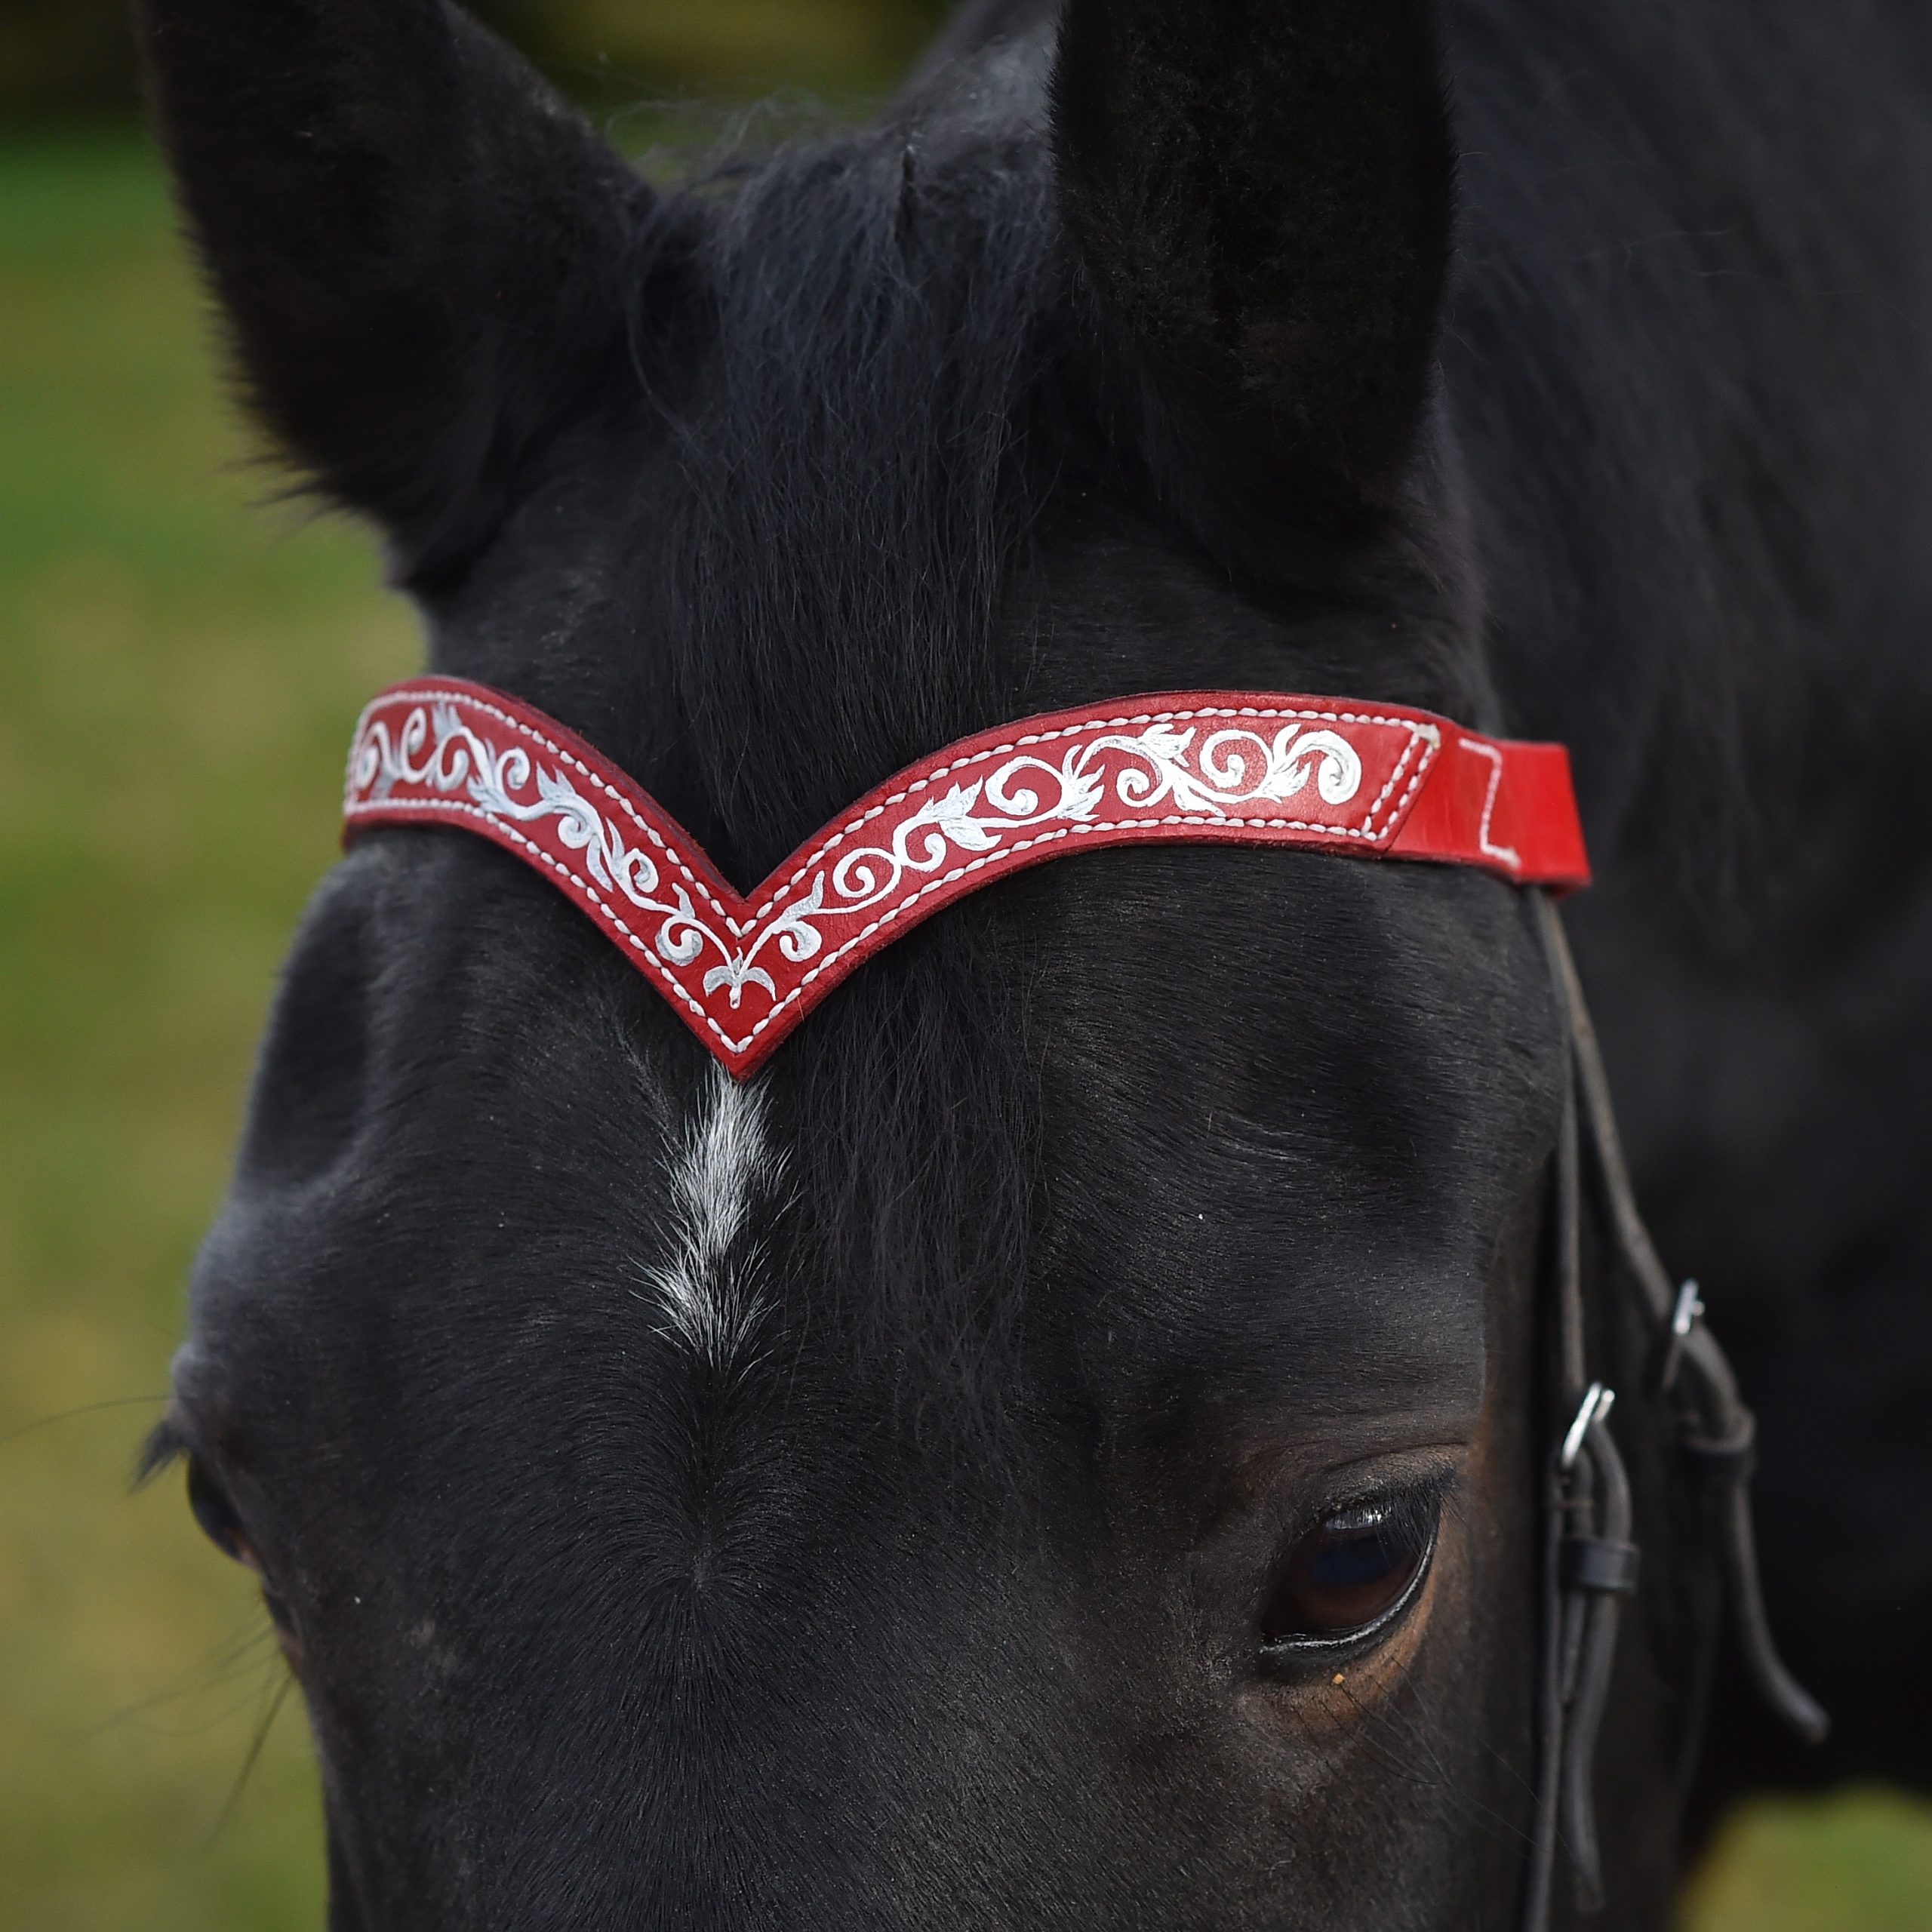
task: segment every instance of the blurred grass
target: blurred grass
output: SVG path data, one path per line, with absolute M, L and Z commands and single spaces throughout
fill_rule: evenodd
M 577 94 L 616 100 L 659 94 L 745 99 L 784 85 L 843 97 L 891 86 L 946 12 L 949 0 L 703 0 L 703 5 L 641 4 L 639 0 L 469 0 L 469 8 Z M 0 0 L 0 115 L 88 109 L 128 111 L 137 98 L 137 61 L 127 0 Z
M 29 1427 L 0 1449 L 0 1924 L 11 1932 L 179 1932 L 317 1927 L 321 1878 L 314 1782 L 299 1715 L 285 1712 L 231 1816 L 221 1814 L 278 1676 L 246 1581 L 195 1546 L 174 1483 L 128 1498 L 133 1446 L 152 1419 L 179 1324 L 183 1270 L 222 1180 L 252 1044 L 290 921 L 331 854 L 341 747 L 367 691 L 414 661 L 408 618 L 374 593 L 371 548 L 345 528 L 251 510 L 269 487 L 219 398 L 203 315 L 176 242 L 159 171 L 131 132 L 0 142 L 0 1436 Z M 106 1401 L 131 1405 L 43 1421 Z
M 1927 1932 L 1932 1926 L 1932 1812 L 1890 1793 L 1865 1790 L 1823 1800 L 1760 1803 L 1733 1821 L 1692 1890 L 1684 1918 L 1684 1932 Z
M 408 614 L 379 594 L 374 547 L 345 526 L 260 506 L 273 486 L 220 396 L 206 321 L 172 232 L 160 170 L 132 133 L 0 139 L 0 1932 L 314 1932 L 322 1885 L 315 1783 L 298 1710 L 283 1712 L 245 1788 L 229 1798 L 279 1679 L 248 1586 L 195 1536 L 172 1481 L 131 1499 L 125 1489 L 136 1441 L 157 1411 L 192 1245 L 220 1188 L 255 1035 L 291 922 L 334 851 L 340 761 L 355 712 L 370 690 L 413 666 L 417 648 Z M 1876 1793 L 1754 1810 L 1727 1834 L 1687 1913 L 1688 1932 L 1927 1932 L 1932 1926 L 1932 1818 Z

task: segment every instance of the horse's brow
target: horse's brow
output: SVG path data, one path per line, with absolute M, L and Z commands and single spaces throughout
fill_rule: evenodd
M 1435 1291 L 1400 1286 L 1377 1297 L 1373 1308 L 1331 1300 L 1318 1321 L 1298 1320 L 1288 1306 L 1272 1319 L 1265 1302 L 1251 1305 L 1247 1320 L 1213 1321 L 1199 1309 L 1181 1319 L 1160 1318 L 1140 1327 L 1138 1364 L 1118 1403 L 1122 1420 L 1155 1425 L 1193 1414 L 1214 1431 L 1238 1440 L 1330 1441 L 1340 1435 L 1385 1436 L 1391 1432 L 1446 1442 L 1464 1438 L 1475 1426 L 1487 1379 L 1482 1300 L 1444 1287 Z

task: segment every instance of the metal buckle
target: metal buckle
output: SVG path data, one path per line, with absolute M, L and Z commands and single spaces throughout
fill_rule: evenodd
M 1669 1338 L 1660 1373 L 1660 1388 L 1666 1395 L 1672 1392 L 1681 1364 L 1687 1340 L 1706 1312 L 1701 1298 L 1699 1283 L 1694 1279 L 1687 1279 L 1681 1287 L 1669 1331 Z
M 1617 1400 L 1615 1392 L 1601 1383 L 1592 1383 L 1564 1438 L 1559 1457 L 1559 1467 L 1565 1475 L 1573 1472 L 1580 1457 L 1589 1430 L 1594 1425 L 1606 1421 Z

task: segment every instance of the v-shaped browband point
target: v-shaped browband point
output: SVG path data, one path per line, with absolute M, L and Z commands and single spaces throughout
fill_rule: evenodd
M 1420 710 L 1318 697 L 1226 692 L 1158 694 L 1045 715 L 962 740 L 890 779 L 808 841 L 749 897 L 739 896 L 681 826 L 627 775 L 558 722 L 503 693 L 458 679 L 424 678 L 383 691 L 364 712 L 351 752 L 345 798 L 345 840 L 369 826 L 441 823 L 475 832 L 521 858 L 586 912 L 663 992 L 714 1056 L 735 1076 L 746 1078 L 833 988 L 896 937 L 956 900 L 1015 871 L 1082 848 L 1174 841 L 1276 845 L 1475 866 L 1520 884 L 1570 889 L 1589 883 L 1589 868 L 1564 749 L 1490 739 Z

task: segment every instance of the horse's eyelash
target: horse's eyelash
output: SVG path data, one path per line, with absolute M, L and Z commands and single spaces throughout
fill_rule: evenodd
M 1414 1484 L 1365 1490 L 1334 1499 L 1298 1527 L 1296 1534 L 1303 1535 L 1337 1517 L 1370 1509 L 1385 1511 L 1390 1521 L 1401 1531 L 1423 1534 L 1433 1531 L 1442 1517 L 1451 1512 L 1460 1488 L 1453 1471 L 1436 1472 Z
M 189 1444 L 170 1420 L 165 1419 L 149 1433 L 137 1454 L 132 1485 L 136 1491 L 143 1488 L 190 1454 Z

